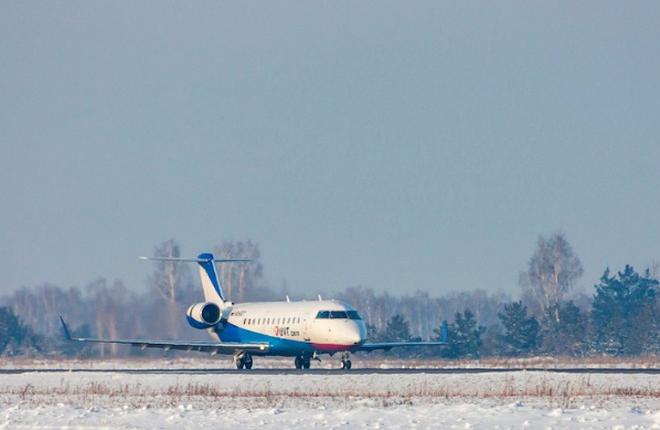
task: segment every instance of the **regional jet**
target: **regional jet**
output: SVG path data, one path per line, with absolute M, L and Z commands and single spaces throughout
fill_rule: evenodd
M 389 350 L 396 347 L 446 346 L 447 330 L 446 320 L 442 324 L 440 341 L 417 342 L 366 342 L 366 325 L 357 311 L 346 303 L 334 300 L 301 301 L 264 302 L 234 303 L 227 300 L 218 278 L 215 263 L 233 263 L 250 261 L 233 259 L 217 259 L 210 253 L 202 253 L 196 258 L 152 257 L 141 257 L 139 259 L 194 263 L 198 264 L 204 298 L 204 302 L 193 304 L 187 310 L 187 321 L 193 328 L 208 330 L 214 340 L 210 342 L 139 339 L 105 339 L 73 337 L 64 320 L 60 317 L 65 337 L 70 341 L 103 343 L 124 344 L 142 348 L 159 348 L 165 350 L 177 350 L 206 352 L 212 355 L 219 354 L 233 355 L 235 365 L 239 369 L 252 369 L 254 356 L 284 356 L 295 357 L 294 363 L 297 369 L 308 369 L 312 359 L 320 361 L 319 355 L 340 353 L 341 369 L 351 369 L 350 353 L 360 351 Z

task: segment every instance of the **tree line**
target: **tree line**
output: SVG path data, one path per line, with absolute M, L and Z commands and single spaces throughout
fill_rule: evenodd
M 448 320 L 448 346 L 441 349 L 396 350 L 388 354 L 423 357 L 438 355 L 446 358 L 545 355 L 561 356 L 657 354 L 660 350 L 659 284 L 654 272 L 647 270 L 639 274 L 629 264 L 613 275 L 607 268 L 590 294 L 570 292 L 583 273 L 582 264 L 563 234 L 557 233 L 547 237 L 540 237 L 535 250 L 520 278 L 521 295 L 518 301 L 503 293 L 494 293 L 479 289 L 433 297 L 422 290 L 397 296 L 358 286 L 348 287 L 334 296 L 358 308 L 367 325 L 369 340 L 392 341 L 439 339 L 442 319 Z M 162 354 L 111 345 L 78 345 L 63 340 L 58 315 L 65 315 L 75 335 L 91 337 L 146 337 L 150 338 L 206 340 L 206 332 L 189 328 L 185 320 L 185 310 L 189 305 L 203 300 L 196 276 L 187 265 L 160 260 L 142 290 L 129 289 L 121 281 L 95 280 L 84 287 L 65 288 L 49 284 L 19 289 L 0 300 L 0 355 L 19 355 L 112 356 L 136 354 Z M 249 264 L 218 265 L 219 275 L 228 298 L 233 301 L 282 300 L 290 291 L 270 287 L 265 278 L 258 244 L 250 241 L 225 241 L 214 248 L 214 253 L 222 258 L 248 258 L 254 261 Z M 180 247 L 175 240 L 167 240 L 154 249 L 156 256 L 181 256 Z M 311 292 L 299 298 L 313 300 L 317 292 Z

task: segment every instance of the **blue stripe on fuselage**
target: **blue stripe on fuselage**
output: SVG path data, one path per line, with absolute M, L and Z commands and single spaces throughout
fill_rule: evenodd
M 245 329 L 225 321 L 222 323 L 223 328 L 216 326 L 215 330 L 222 342 L 257 343 L 267 343 L 270 345 L 269 350 L 262 355 L 296 356 L 303 353 L 308 354 L 312 354 L 314 349 L 311 343 L 307 342 L 281 338 L 260 333 Z

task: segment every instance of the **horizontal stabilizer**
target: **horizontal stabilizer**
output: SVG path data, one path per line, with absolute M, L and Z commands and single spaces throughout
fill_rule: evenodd
M 152 257 L 140 256 L 137 258 L 141 260 L 160 261 L 187 262 L 194 263 L 204 263 L 212 261 L 218 263 L 232 263 L 249 262 L 253 261 L 250 259 L 227 259 L 205 258 L 190 258 L 168 257 Z

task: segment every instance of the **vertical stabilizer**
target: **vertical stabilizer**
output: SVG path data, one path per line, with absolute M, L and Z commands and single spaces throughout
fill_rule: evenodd
M 214 303 L 222 307 L 225 301 L 225 297 L 217 275 L 217 272 L 214 260 L 214 256 L 210 253 L 203 253 L 198 256 L 198 261 L 201 284 L 202 284 L 204 299 L 205 301 Z

